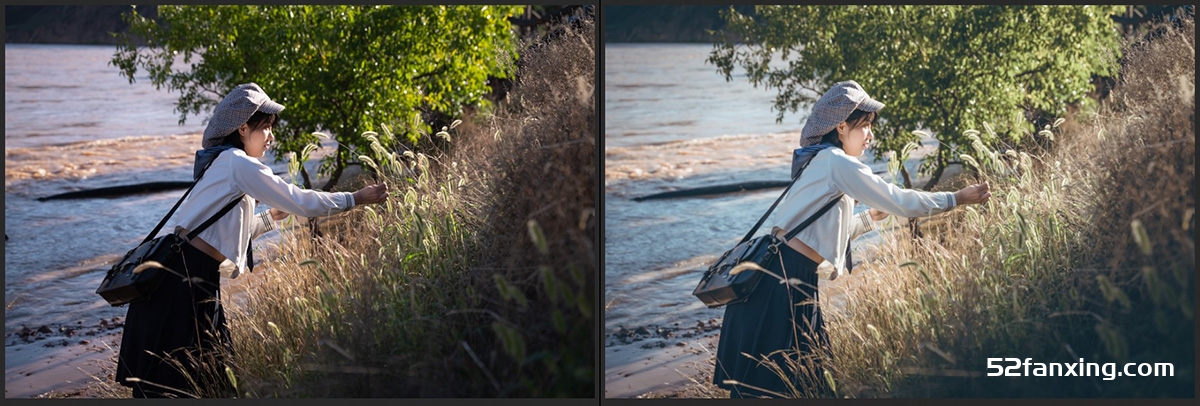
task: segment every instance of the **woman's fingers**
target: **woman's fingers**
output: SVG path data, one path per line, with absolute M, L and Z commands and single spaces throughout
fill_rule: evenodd
M 990 190 L 990 185 L 986 182 L 980 184 L 976 184 L 965 187 L 960 191 L 955 193 L 956 198 L 960 204 L 979 204 L 986 203 L 991 196 Z
M 888 213 L 877 210 L 871 207 L 868 211 L 869 215 L 873 221 L 880 221 L 888 217 Z
M 990 186 L 988 182 L 984 182 L 984 183 L 976 185 L 979 193 L 979 204 L 986 203 L 990 199 L 991 195 L 990 190 Z
M 290 214 L 281 210 L 276 209 L 272 207 L 269 211 L 271 216 L 274 221 L 280 221 L 287 218 Z
M 380 203 L 387 199 L 390 195 L 386 183 L 377 184 L 365 187 L 353 193 L 356 204 L 371 204 Z
M 371 189 L 372 203 L 380 203 L 387 199 L 390 195 L 386 183 L 378 183 L 380 184 L 373 185 L 369 187 Z

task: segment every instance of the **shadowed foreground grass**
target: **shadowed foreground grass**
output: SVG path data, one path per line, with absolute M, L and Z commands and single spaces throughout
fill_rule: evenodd
M 927 221 L 924 239 L 914 240 L 904 231 L 885 240 L 878 260 L 848 282 L 845 308 L 826 308 L 833 355 L 824 359 L 829 375 L 807 376 L 808 386 L 794 388 L 790 396 L 887 397 L 1194 397 L 1194 106 L 1195 65 L 1194 22 L 1188 19 L 1181 28 L 1150 41 L 1127 45 L 1120 80 L 1108 104 L 1097 113 L 1081 116 L 1069 132 L 1057 124 L 1039 132 L 1034 141 L 1005 151 L 990 151 L 981 145 L 969 146 L 989 157 L 980 162 L 964 158 L 972 168 L 961 182 L 990 181 L 994 195 L 989 204 L 956 209 Z M 1088 376 L 988 376 L 988 358 L 1011 358 L 1040 363 L 1099 363 L 1102 367 Z M 1112 376 L 1127 363 L 1173 363 L 1173 376 Z M 993 364 L 1004 369 L 1016 364 L 1006 360 Z M 818 393 L 821 384 L 834 393 Z

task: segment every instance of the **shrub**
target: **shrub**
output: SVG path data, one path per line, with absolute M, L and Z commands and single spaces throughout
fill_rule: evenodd
M 1188 20 L 1175 30 L 1147 43 L 1128 44 L 1113 102 L 1076 131 L 1057 134 L 1058 128 L 1043 129 L 1058 140 L 1050 151 L 1034 154 L 981 150 L 980 175 L 991 180 L 995 194 L 990 204 L 956 209 L 927 224 L 939 237 L 919 240 L 893 239 L 884 244 L 878 261 L 848 286 L 844 308 L 829 308 L 834 374 L 839 396 L 934 397 L 1190 397 L 1194 389 L 1194 198 L 1194 22 Z M 1030 357 L 1035 362 L 1054 362 L 1175 363 L 1175 377 L 1119 377 L 1113 380 L 1075 377 L 986 377 L 988 357 Z
M 393 198 L 383 204 L 356 209 L 321 224 L 323 237 L 311 239 L 306 231 L 289 232 L 271 269 L 253 276 L 246 296 L 230 302 L 240 396 L 294 397 L 497 396 L 528 397 L 594 397 L 595 250 L 595 107 L 592 86 L 595 76 L 594 23 L 584 20 L 523 48 L 520 76 L 506 103 L 441 132 L 452 148 L 438 155 L 391 153 L 372 140 L 376 158 L 362 159 L 393 187 Z M 364 139 L 392 137 L 385 128 L 382 134 L 364 133 Z M 362 177 L 343 186 L 349 188 L 375 180 Z

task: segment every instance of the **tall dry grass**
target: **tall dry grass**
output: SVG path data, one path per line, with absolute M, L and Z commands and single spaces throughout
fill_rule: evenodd
M 985 162 L 973 162 L 975 180 L 990 180 L 994 196 L 989 204 L 955 209 L 928 224 L 924 239 L 914 240 L 898 233 L 881 246 L 879 259 L 847 283 L 845 308 L 826 307 L 832 344 L 828 377 L 812 377 L 811 387 L 829 383 L 837 397 L 1190 397 L 1194 395 L 1194 172 L 1195 160 L 1194 105 L 1195 63 L 1194 22 L 1190 20 L 1152 41 L 1126 44 L 1120 80 L 1110 103 L 1066 132 L 1056 126 L 1039 132 L 1052 148 L 1027 151 L 991 151 L 979 145 Z M 1174 363 L 1174 377 L 990 377 L 987 358 L 1032 358 L 1032 362 L 1094 363 Z M 814 390 L 798 387 L 793 396 L 820 395 Z
M 492 179 L 483 192 L 487 203 L 480 210 L 488 215 L 477 231 L 484 244 L 479 263 L 471 272 L 471 289 L 484 293 L 481 306 L 491 312 L 477 321 L 490 329 L 478 329 L 479 351 L 488 356 L 494 373 L 512 382 L 516 389 L 504 391 L 515 396 L 593 397 L 595 393 L 595 355 L 597 307 L 598 236 L 596 118 L 595 89 L 596 62 L 595 25 L 591 20 L 580 20 L 571 25 L 552 28 L 544 39 L 526 45 L 516 86 L 502 110 L 474 123 L 467 123 L 461 145 L 469 147 L 455 152 Z M 502 340 L 491 339 L 498 332 Z
M 244 298 L 227 301 L 235 349 L 230 365 L 239 397 L 591 397 L 595 395 L 594 370 L 596 184 L 594 105 L 595 49 L 593 23 L 586 21 L 546 39 L 523 46 L 521 75 L 505 103 L 444 132 L 452 148 L 438 155 L 382 153 L 383 163 L 368 159 L 393 189 L 393 198 L 384 204 L 357 208 L 324 223 L 320 239 L 300 228 L 285 235 L 280 255 L 267 271 L 255 276 Z M 352 188 L 375 179 L 360 179 L 345 186 Z

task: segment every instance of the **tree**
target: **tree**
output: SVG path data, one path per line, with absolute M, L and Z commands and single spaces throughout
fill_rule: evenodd
M 886 104 L 877 129 L 880 150 L 898 151 L 918 137 L 912 131 L 930 129 L 939 141 L 937 152 L 925 158 L 920 171 L 932 178 L 922 189 L 933 189 L 947 165 L 961 154 L 974 154 L 962 132 L 979 128 L 986 122 L 995 124 L 995 130 L 978 135 L 989 148 L 1002 143 L 1017 144 L 1039 124 L 1065 114 L 1068 104 L 1089 105 L 1092 75 L 1113 76 L 1119 56 L 1119 32 L 1111 16 L 1125 9 L 1115 6 L 757 6 L 752 17 L 731 9 L 723 12 L 729 34 L 743 38 L 745 43 L 717 42 L 708 59 L 730 81 L 735 65 L 744 68 L 752 85 L 778 89 L 773 109 L 778 112 L 777 121 L 782 121 L 784 113 L 810 107 L 831 84 L 845 80 L 856 80 L 875 98 Z
M 405 141 L 413 148 L 434 132 L 427 123 L 432 115 L 459 117 L 464 106 L 486 103 L 487 76 L 508 77 L 516 57 L 515 42 L 507 17 L 520 13 L 520 6 L 330 6 L 326 5 L 282 6 L 158 6 L 158 20 L 145 19 L 135 8 L 123 16 L 130 25 L 111 61 L 132 84 L 139 69 L 144 69 L 155 86 L 181 92 L 176 107 L 182 125 L 187 115 L 210 111 L 228 90 L 241 83 L 256 82 L 274 99 L 287 107 L 276 130 L 280 151 L 301 153 L 306 145 L 317 140 L 313 132 L 327 129 L 339 143 L 336 153 L 325 158 L 320 170 L 333 178 L 322 189 L 330 190 L 345 167 L 360 155 L 372 156 L 372 150 L 362 133 L 393 125 L 400 140 L 380 139 L 386 146 Z M 136 37 L 145 40 L 146 46 L 132 45 Z

